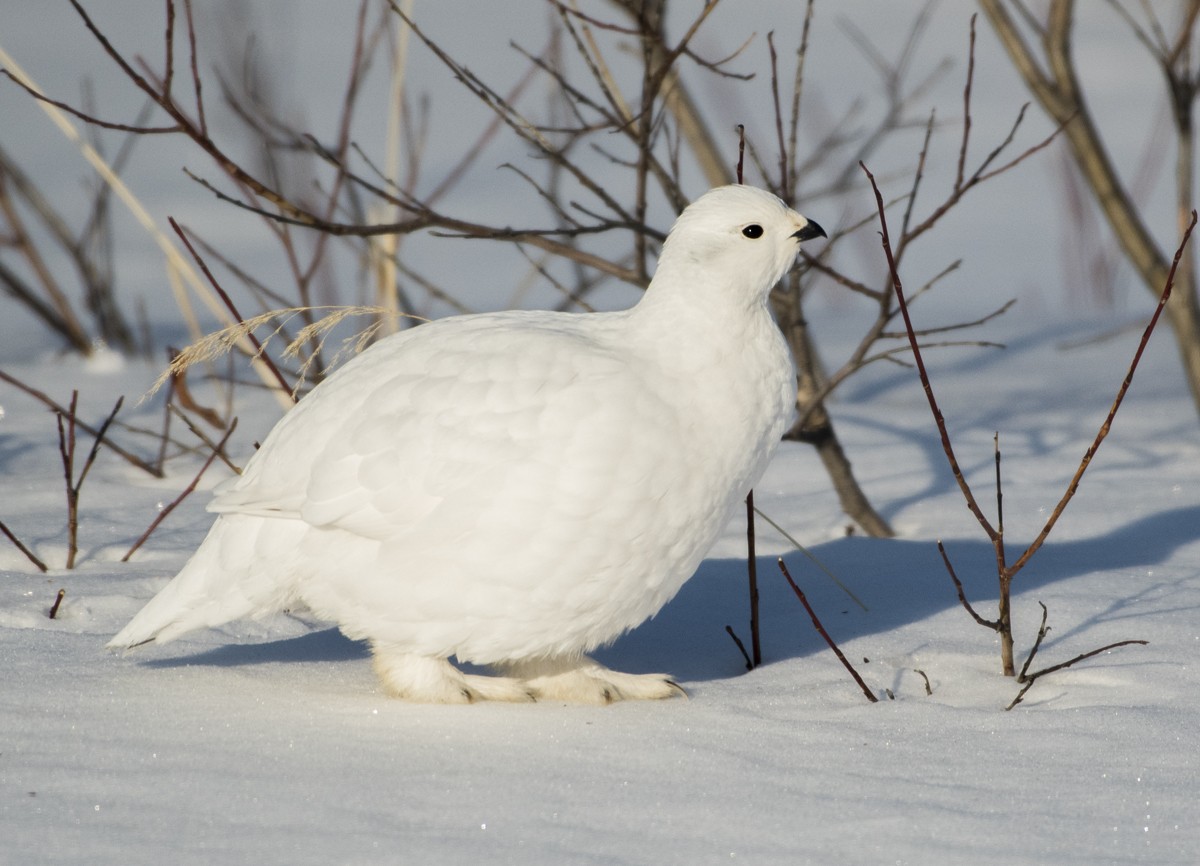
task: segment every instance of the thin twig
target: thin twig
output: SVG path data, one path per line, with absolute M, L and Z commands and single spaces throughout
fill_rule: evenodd
M 120 396 L 109 414 L 102 423 L 95 434 L 93 443 L 75 485 L 77 489 L 81 488 L 85 478 L 94 462 L 100 447 L 104 441 L 106 433 L 122 406 L 124 397 Z
M 785 142 L 784 124 L 780 97 L 777 54 L 774 43 L 774 31 L 769 31 L 767 37 L 770 65 L 770 83 L 772 95 L 772 102 L 778 151 L 779 169 L 779 190 L 784 200 L 790 200 L 792 191 L 788 189 L 790 175 L 788 161 L 788 150 Z
M 0 521 L 0 533 L 2 533 L 43 573 L 47 572 L 48 568 L 44 562 L 40 559 L 28 548 L 22 543 L 3 521 Z
M 754 506 L 754 512 L 769 524 L 820 570 L 859 607 L 865 612 L 870 609 L 822 562 L 807 548 L 768 515 L 756 506 Z
M 1189 221 L 1173 259 L 1158 303 L 1142 335 L 1127 372 L 1108 413 L 1093 442 L 1086 451 L 1062 498 L 1056 506 L 1039 534 L 1020 557 L 1009 568 L 1014 575 L 1042 545 L 1076 491 L 1083 475 L 1109 432 L 1115 417 L 1132 382 L 1133 378 L 1148 342 L 1171 295 L 1177 270 L 1186 247 L 1197 222 L 1197 211 L 1193 210 Z
M 736 128 L 738 135 L 738 157 L 736 167 L 736 182 L 742 185 L 744 174 L 744 162 L 746 141 L 745 136 L 745 128 L 744 124 L 738 124 Z
M 175 388 L 175 382 L 173 378 L 168 384 L 168 388 L 163 405 L 163 419 L 159 439 L 159 448 L 154 464 L 161 470 L 165 466 L 170 439 L 171 415 L 170 411 Z M 167 347 L 168 361 L 176 354 L 176 350 Z
M 1148 645 L 1150 641 L 1138 639 L 1130 639 L 1112 643 L 1081 654 L 1069 660 L 1040 670 L 1027 676 L 1031 681 L 1046 675 L 1067 668 L 1081 661 L 1112 649 L 1130 645 Z
M 241 323 L 245 321 L 227 293 L 215 278 L 182 229 L 173 217 L 168 217 L 169 224 L 183 243 L 209 282 L 226 306 L 236 322 Z M 292 396 L 293 392 L 281 373 L 252 332 L 247 332 L 246 335 L 256 349 L 255 359 L 260 359 L 271 373 L 277 382 L 281 393 Z
M 948 460 L 953 475 L 966 500 L 967 506 L 991 540 L 995 540 L 996 532 L 980 508 L 956 458 L 943 415 L 935 398 L 910 316 L 902 284 L 893 254 L 887 225 L 883 197 L 873 175 L 861 161 L 860 166 L 870 181 L 876 200 L 883 248 L 887 260 L 894 293 L 905 325 L 913 355 L 926 397 L 938 428 L 942 446 Z
M 869 701 L 877 702 L 878 698 L 874 695 L 825 629 L 816 613 L 808 601 L 805 595 L 790 574 L 782 558 L 778 558 L 777 563 L 783 575 L 808 613 L 814 626 L 853 678 Z
M 1047 606 L 1039 600 L 1038 603 L 1042 610 L 1042 616 L 1038 631 L 1034 642 L 1029 652 L 1020 672 L 1017 677 L 1018 683 L 1025 683 L 1029 667 L 1040 648 L 1042 643 L 1050 630 L 1047 624 L 1048 614 Z
M 965 167 L 972 123 L 971 112 L 971 100 L 975 66 L 976 22 L 978 14 L 972 14 L 970 20 L 968 61 L 966 79 L 963 94 L 963 129 L 956 173 L 955 188 L 961 188 L 964 182 Z
M 998 535 L 1003 539 L 1004 529 L 1003 500 L 1003 495 L 1001 469 L 1001 452 L 999 444 L 999 431 L 994 432 L 994 454 L 996 489 L 997 527 Z
M 145 531 L 122 557 L 121 562 L 127 562 L 136 551 L 147 541 L 150 536 L 172 511 L 189 495 L 194 491 L 201 478 L 216 458 L 237 426 L 237 418 L 234 418 L 228 429 L 199 470 L 185 489 L 170 503 L 163 508 Z
M 224 421 L 216 411 L 200 404 L 191 393 L 186 381 L 187 371 L 186 367 L 173 372 L 168 383 L 169 390 L 166 399 L 166 405 L 170 407 L 173 392 L 181 407 L 195 414 L 207 423 L 218 429 L 225 429 Z M 169 359 L 169 367 L 173 369 L 180 352 L 172 350 Z
M 931 696 L 933 692 L 929 678 L 925 671 L 918 669 L 914 669 L 912 670 L 923 678 L 926 696 Z
M 962 605 L 978 624 L 996 630 L 1001 626 L 998 621 L 987 620 L 979 615 L 966 598 L 963 586 L 957 575 L 950 561 L 941 539 L 937 539 L 937 546 L 948 572 L 955 587 L 959 600 Z
M 731 625 L 726 624 L 725 630 L 735 643 L 742 655 L 745 661 L 747 671 L 753 671 L 755 666 L 743 643 L 734 631 Z
M 60 412 L 56 417 L 60 455 L 64 473 L 67 510 L 68 547 L 65 567 L 69 570 L 73 569 L 77 552 L 78 508 L 78 490 L 74 483 L 74 461 L 76 438 L 76 415 L 78 391 L 73 389 L 64 427 L 64 415 Z
M 180 408 L 173 405 L 168 405 L 169 411 L 179 417 L 193 434 L 203 442 L 210 450 L 214 452 L 231 471 L 238 475 L 242 474 L 242 469 L 232 462 L 228 455 L 189 418 Z
M 77 479 L 74 475 L 74 468 L 76 447 L 77 411 L 78 390 L 74 390 L 66 415 L 66 424 L 64 430 L 64 414 L 59 412 L 56 416 L 59 440 L 59 448 L 64 471 L 67 502 L 68 534 L 67 569 L 73 569 L 78 551 L 77 537 L 78 533 L 78 503 L 83 483 L 94 462 L 106 432 L 123 404 L 123 397 L 119 397 L 114 407 L 94 435 L 94 440 Z
M 1109 644 L 1088 652 L 1079 655 L 1067 661 L 1028 675 L 1024 686 L 1013 700 L 1005 709 L 1010 710 L 1022 701 L 1025 695 L 1039 678 L 1047 674 L 1061 670 L 1101 653 L 1125 646 L 1134 645 L 1148 645 L 1150 641 L 1142 640 L 1124 640 Z
M 57 593 L 54 601 L 48 612 L 48 618 L 52 620 L 56 619 L 58 612 L 67 592 L 64 588 L 60 588 Z
M 747 561 L 752 657 L 751 669 L 760 665 L 762 661 L 759 609 L 759 592 L 757 576 L 755 526 L 755 508 L 753 498 L 753 489 L 746 497 L 747 535 Z
M 64 415 L 69 411 L 44 393 L 1 371 L 0 380 L 11 384 L 42 403 L 52 411 L 60 415 Z M 128 462 L 156 478 L 161 478 L 165 475 L 160 467 L 156 467 L 117 445 L 110 439 L 107 444 L 110 449 Z M 78 428 L 93 436 L 98 436 L 98 430 L 77 419 L 76 424 Z

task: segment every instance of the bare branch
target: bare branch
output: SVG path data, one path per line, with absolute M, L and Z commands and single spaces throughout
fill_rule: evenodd
M 0 520 L 0 533 L 4 534 L 32 564 L 36 566 L 43 574 L 49 570 L 45 563 L 32 552 L 29 548 L 25 546 L 4 522 Z
M 790 574 L 782 558 L 778 558 L 777 564 L 785 578 L 810 616 L 814 627 L 822 637 L 858 685 L 868 700 L 873 703 L 879 701 L 827 632 L 803 592 Z
M 1038 535 L 1021 556 L 1009 567 L 1012 575 L 1021 569 L 1042 545 L 1076 491 L 1081 479 L 1108 433 L 1132 381 L 1146 346 L 1171 295 L 1177 269 L 1197 221 L 1197 211 L 1192 211 L 1191 220 L 1184 233 L 1166 276 L 1165 283 L 1157 305 L 1141 337 L 1125 377 L 1120 386 L 1108 413 L 1093 442 L 1086 451 L 1065 492 Z
M 1000 627 L 1000 622 L 985 619 L 976 611 L 966 598 L 964 588 L 953 567 L 941 540 L 939 539 L 936 544 L 945 566 L 955 587 L 959 601 L 964 608 L 979 625 L 998 631 Z
M 193 492 L 204 474 L 219 454 L 223 452 L 224 446 L 237 427 L 237 420 L 235 417 L 223 436 L 212 450 L 204 463 L 191 481 L 179 495 L 161 510 L 145 531 L 122 557 L 121 562 L 127 562 L 138 549 L 148 540 L 150 536 L 174 509 L 189 495 Z

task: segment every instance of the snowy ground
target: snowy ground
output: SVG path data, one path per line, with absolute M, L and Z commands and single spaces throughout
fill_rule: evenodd
M 865 490 L 900 533 L 894 541 L 850 537 L 824 473 L 808 448 L 786 445 L 755 494 L 760 507 L 803 543 L 867 604 L 862 611 L 766 525 L 758 524 L 766 665 L 747 675 L 725 624 L 747 637 L 744 525 L 738 516 L 699 573 L 657 618 L 612 646 L 603 660 L 630 671 L 669 670 L 686 686 L 691 699 L 593 709 L 550 705 L 448 708 L 407 705 L 381 696 L 362 647 L 324 626 L 286 617 L 191 635 L 163 649 L 113 656 L 102 645 L 182 564 L 207 530 L 206 491 L 225 476 L 219 464 L 128 564 L 119 560 L 158 512 L 190 482 L 201 458 L 176 456 L 158 481 L 103 450 L 82 489 L 79 567 L 67 572 L 64 494 L 54 417 L 33 399 L 0 381 L 0 519 L 52 566 L 44 576 L 0 536 L 0 864 L 63 863 L 534 863 L 1055 864 L 1200 863 L 1197 653 L 1200 647 L 1200 428 L 1165 329 L 1157 335 L 1114 429 L 1049 543 L 1018 578 L 1014 603 L 1019 652 L 1029 649 L 1044 601 L 1052 629 L 1038 660 L 1049 665 L 1116 640 L 1148 639 L 1041 680 L 1014 711 L 1003 711 L 1019 688 L 999 674 L 997 641 L 959 608 L 933 543 L 943 537 L 971 597 L 986 616 L 995 608 L 991 552 L 951 479 L 912 370 L 880 367 L 848 381 L 832 409 Z M 1079 322 L 1080 295 L 1062 294 L 1059 278 L 1086 270 L 1063 253 L 1054 160 L 1044 160 L 967 204 L 928 257 L 931 274 L 961 254 L 969 259 L 928 315 L 940 323 L 1021 292 L 1021 305 L 980 334 L 1010 348 L 945 350 L 928 359 L 962 462 L 986 507 L 991 507 L 992 434 L 1002 435 L 1009 550 L 1037 534 L 1102 420 L 1137 336 L 1061 349 L 1149 311 L 1140 288 L 1106 317 Z M 156 431 L 161 424 L 161 398 L 134 405 L 159 370 L 132 360 L 84 361 L 54 354 L 45 333 L 7 303 L 0 310 L 0 369 L 64 403 L 79 389 L 80 417 L 94 424 L 125 394 L 124 423 Z M 65 6 L 6 9 L 2 40 L 48 88 L 70 97 L 83 74 L 97 74 L 103 105 L 121 117 L 121 93 Z M 144 148 L 136 185 L 159 220 L 176 214 L 239 252 L 246 226 L 179 173 L 198 159 Z M 1129 132 L 1117 142 L 1121 165 L 1141 164 L 1147 124 L 1127 118 L 1130 105 L 1148 111 L 1158 72 L 1095 27 L 1079 39 Z M 3 144 L 40 169 L 54 193 L 78 182 L 79 159 L 13 87 L 0 88 Z M 327 5 L 288 3 L 304 56 L 305 88 L 319 123 L 337 115 L 317 105 L 346 40 L 327 35 Z M 999 140 L 1024 96 L 982 31 L 977 153 Z M 820 18 L 813 80 L 837 96 L 870 76 L 843 46 L 831 13 Z M 896 696 L 870 705 L 822 642 L 773 565 L 782 553 L 827 626 L 876 693 Z M 158 58 L 161 4 L 95 4 L 130 45 Z M 829 359 L 841 358 L 866 323 L 837 298 L 808 312 Z M 275 407 L 242 388 L 232 452 L 244 459 L 278 416 Z M 118 262 L 129 295 L 161 293 L 161 259 L 143 241 Z M 967 15 L 944 3 L 921 64 L 962 53 Z M 486 265 L 446 243 L 441 260 L 462 286 L 479 284 Z M 511 199 L 489 192 L 495 159 L 455 205 L 508 209 Z M 740 4 L 715 34 L 796 24 L 765 3 L 765 20 L 747 23 Z M 884 41 L 877 3 L 840 3 Z M 154 437 L 120 427 L 114 438 L 145 457 L 155 454 Z M 951 118 L 962 81 L 953 74 L 930 101 Z M 930 171 L 952 171 L 955 140 L 951 131 Z M 443 18 L 441 34 L 470 43 L 477 36 Z M 1173 230 L 1169 208 L 1153 214 L 1164 237 Z M 67 591 L 56 620 L 46 616 L 59 588 Z M 908 166 L 916 150 L 890 156 Z
M 1200 440 L 1165 339 L 1151 353 L 1113 433 L 1050 543 L 1018 580 L 1017 629 L 1022 650 L 1035 632 L 1039 599 L 1049 606 L 1053 630 L 1039 657 L 1048 664 L 1118 639 L 1148 639 L 1040 681 L 1016 710 L 1003 711 L 1018 687 L 998 674 L 996 642 L 957 606 L 932 542 L 944 536 L 971 595 L 990 613 L 989 553 L 952 486 L 910 371 L 880 371 L 847 392 L 837 415 L 866 487 L 902 532 L 896 541 L 847 537 L 822 475 L 806 449 L 785 448 L 758 490 L 758 503 L 852 587 L 870 609 L 863 613 L 795 552 L 786 556 L 827 625 L 876 693 L 890 688 L 896 699 L 869 704 L 826 649 L 774 570 L 771 555 L 788 547 L 760 523 L 766 666 L 746 675 L 723 626 L 730 622 L 746 637 L 742 524 L 736 519 L 711 559 L 659 617 L 616 644 L 604 657 L 631 670 L 666 669 L 680 677 L 691 699 L 597 709 L 547 705 L 450 708 L 406 705 L 381 696 L 360 645 L 288 617 L 190 636 L 167 648 L 121 657 L 101 645 L 178 567 L 206 529 L 202 493 L 186 501 L 129 565 L 117 561 L 153 516 L 189 480 L 197 462 L 174 460 L 172 477 L 160 483 L 103 453 L 82 492 L 81 565 L 65 573 L 62 492 L 52 415 L 10 387 L 3 390 L 3 519 L 55 569 L 42 577 L 9 545 L 0 545 L 0 731 L 0 860 L 6 863 L 417 862 L 652 863 L 755 862 L 899 864 L 1195 863 L 1200 841 L 1196 820 L 1200 539 Z M 1029 538 L 1057 499 L 1120 378 L 1133 337 L 1064 352 L 1057 345 L 1091 327 L 1044 328 L 1013 320 L 998 326 L 1008 351 L 964 350 L 936 358 L 933 371 L 970 477 L 987 490 L 993 430 L 1002 431 L 1010 538 Z M 20 364 L 5 357 L 4 370 L 59 396 L 78 386 L 83 417 L 98 420 L 118 394 L 138 395 L 154 372 L 132 364 L 96 372 L 71 359 Z M 274 410 L 245 405 L 241 453 Z M 150 402 L 126 418 L 154 427 L 159 409 Z M 45 615 L 59 587 L 68 590 L 57 620 Z M 928 673 L 934 693 L 927 697 L 915 667 Z

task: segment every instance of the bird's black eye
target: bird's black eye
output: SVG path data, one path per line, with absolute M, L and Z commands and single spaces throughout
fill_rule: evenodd
M 742 233 L 745 237 L 752 239 L 756 239 L 762 236 L 764 232 L 763 226 L 756 224 L 750 224 L 743 228 Z

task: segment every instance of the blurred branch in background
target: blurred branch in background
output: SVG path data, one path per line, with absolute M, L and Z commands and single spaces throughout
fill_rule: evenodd
M 250 266 L 234 261 L 190 230 L 187 234 L 256 301 L 261 316 L 281 307 L 301 309 L 301 333 L 314 325 L 311 310 L 368 301 L 382 310 L 374 330 L 410 322 L 434 304 L 465 312 L 474 304 L 417 270 L 403 240 L 417 233 L 509 244 L 524 257 L 526 272 L 512 274 L 513 292 L 536 280 L 561 292 L 563 308 L 588 309 L 598 287 L 617 281 L 643 288 L 671 218 L 689 202 L 684 177 L 702 176 L 710 186 L 732 181 L 741 121 L 725 103 L 701 98 L 715 82 L 773 110 L 773 135 L 747 141 L 755 181 L 811 213 L 839 207 L 846 217 L 817 257 L 805 255 L 771 300 L 798 363 L 797 422 L 787 436 L 815 446 L 848 515 L 871 535 L 892 534 L 854 477 L 826 403 L 837 387 L 865 366 L 880 360 L 900 362 L 903 343 L 885 276 L 862 277 L 834 265 L 833 253 L 846 238 L 870 231 L 873 207 L 857 171 L 857 162 L 917 130 L 925 133 L 913 174 L 891 205 L 905 209 L 895 253 L 932 234 L 966 194 L 1046 145 L 1042 141 L 1001 165 L 998 158 L 1014 143 L 1023 114 L 1018 114 L 1008 136 L 969 172 L 970 96 L 974 72 L 974 34 L 971 30 L 956 180 L 932 209 L 917 210 L 936 116 L 916 106 L 947 68 L 943 62 L 911 81 L 932 6 L 921 9 L 895 59 L 889 59 L 864 32 L 842 25 L 875 75 L 884 106 L 869 116 L 860 97 L 836 104 L 822 125 L 808 117 L 814 84 L 805 70 L 819 4 L 809 0 L 787 36 L 790 59 L 778 48 L 776 35 L 735 34 L 716 43 L 734 48 L 715 60 L 699 50 L 701 34 L 711 37 L 716 1 L 693 7 L 621 0 L 586 7 L 569 0 L 545 0 L 551 35 L 539 51 L 513 45 L 526 65 L 511 84 L 487 80 L 458 58 L 421 22 L 411 2 L 359 3 L 337 122 L 324 140 L 289 117 L 278 89 L 288 72 L 260 65 L 252 37 L 227 41 L 218 90 L 252 143 L 250 160 L 240 159 L 232 134 L 210 123 L 190 0 L 168 1 L 162 67 L 156 71 L 115 44 L 77 0 L 71 0 L 88 31 L 130 84 L 152 105 L 156 116 L 125 125 L 47 97 L 12 75 L 36 97 L 89 123 L 132 137 L 183 136 L 217 166 L 217 177 L 188 174 L 223 200 L 263 219 L 292 280 L 291 289 L 269 286 Z M 405 67 L 418 47 L 428 51 L 475 100 L 488 122 L 430 184 L 421 177 L 423 157 L 444 143 L 429 139 L 428 104 L 413 97 Z M 486 151 L 503 141 L 529 155 L 501 166 L 529 189 L 533 206 L 513 204 L 509 214 L 547 213 L 550 217 L 502 224 L 450 213 L 445 196 Z M 818 282 L 848 290 L 874 311 L 856 348 L 834 368 L 823 364 L 804 312 L 805 299 Z M 387 63 L 390 102 L 383 157 L 377 159 L 353 137 L 371 64 Z M 988 315 L 932 328 L 921 335 L 927 347 L 961 343 L 947 336 L 1004 312 L 1002 305 Z M 318 380 L 327 367 L 314 338 L 297 361 Z M 351 296 L 336 256 L 346 253 L 358 264 L 361 292 Z M 227 327 L 239 328 L 207 286 L 196 287 Z M 24 303 L 55 309 L 44 292 L 27 291 Z M 950 261 L 923 288 L 929 290 L 957 267 Z M 292 343 L 285 319 L 263 319 Z M 251 34 L 254 22 L 241 16 L 235 29 Z
M 1042 19 L 1032 15 L 1024 4 L 999 0 L 980 0 L 980 5 L 1028 89 L 1048 115 L 1063 127 L 1073 161 L 1107 222 L 1114 241 L 1147 290 L 1157 296 L 1171 265 L 1171 256 L 1154 237 L 1129 188 L 1130 178 L 1122 176 L 1110 155 L 1111 146 L 1090 107 L 1078 73 L 1073 47 L 1076 5 L 1072 0 L 1051 0 Z M 1165 25 L 1152 3 L 1124 4 L 1109 0 L 1140 45 L 1148 51 L 1162 71 L 1175 132 L 1175 221 L 1182 236 L 1195 204 L 1195 151 L 1194 108 L 1200 77 L 1195 43 L 1200 0 L 1171 5 L 1179 12 L 1174 26 Z M 1194 252 L 1189 249 L 1180 263 L 1177 278 L 1178 287 L 1165 310 L 1194 401 L 1200 412 L 1200 295 L 1197 291 Z M 1141 20 L 1131 9 L 1140 10 Z

